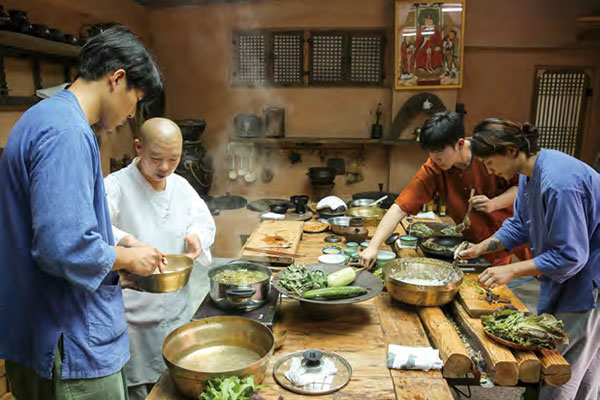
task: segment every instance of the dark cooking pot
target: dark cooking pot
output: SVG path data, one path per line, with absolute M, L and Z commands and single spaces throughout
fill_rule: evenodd
M 270 204 L 269 207 L 270 211 L 279 214 L 284 214 L 287 212 L 289 203 L 276 203 L 274 204 Z
M 240 260 L 231 262 L 227 264 L 213 268 L 208 273 L 210 284 L 210 296 L 212 300 L 218 307 L 226 310 L 249 311 L 259 308 L 267 301 L 270 289 L 270 279 L 272 272 L 268 267 L 255 263 Z M 216 281 L 214 278 L 219 272 L 241 269 L 260 271 L 265 274 L 266 278 L 258 282 L 245 285 L 227 284 Z
M 326 167 L 310 167 L 307 174 L 312 183 L 322 184 L 326 184 L 333 183 L 336 175 L 336 171 L 334 168 Z
M 309 198 L 307 195 L 296 195 L 291 197 L 290 196 L 290 200 L 296 207 L 296 208 L 295 212 L 298 214 L 302 214 L 306 212 L 306 206 L 308 202 Z
M 31 30 L 33 34 L 34 35 L 41 38 L 46 39 L 50 39 L 51 36 L 49 28 L 45 25 L 37 24 L 32 24 L 31 26 Z
M 182 136 L 184 141 L 198 141 L 202 135 L 206 127 L 206 121 L 203 119 L 187 119 L 175 121 L 181 130 Z
M 51 40 L 59 42 L 64 42 L 65 40 L 65 35 L 59 30 L 54 28 L 50 28 L 49 30 L 50 38 Z
M 0 29 L 5 30 L 10 30 L 13 28 L 12 24 L 11 19 L 4 11 L 4 7 L 0 4 Z
M 13 10 L 8 11 L 13 27 L 16 31 L 24 33 L 30 33 L 31 29 L 31 25 L 26 12 L 21 10 Z

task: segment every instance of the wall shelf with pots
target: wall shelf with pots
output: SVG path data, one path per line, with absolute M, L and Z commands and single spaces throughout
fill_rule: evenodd
M 8 31 L 0 31 L 0 46 L 14 49 L 20 52 L 55 58 L 64 58 L 75 59 L 78 57 L 81 47 L 79 46 L 63 43 L 41 38 L 26 34 Z
M 78 46 L 65 43 L 61 43 L 16 32 L 6 31 L 0 31 L 0 107 L 29 107 L 41 100 L 33 94 L 30 96 L 10 96 L 6 76 L 4 60 L 6 57 L 26 59 L 31 60 L 33 69 L 33 77 L 35 90 L 42 89 L 41 68 L 40 66 L 42 62 L 52 62 L 64 65 L 64 77 L 66 82 L 71 81 L 70 73 L 71 67 L 75 65 L 81 48 Z
M 368 145 L 391 146 L 397 146 L 412 142 L 417 142 L 413 139 L 387 140 L 364 138 L 337 138 L 333 137 L 325 138 L 303 137 L 269 138 L 260 137 L 258 138 L 232 138 L 229 142 L 240 143 L 252 143 L 264 147 L 286 149 L 296 149 L 300 148 L 313 149 L 352 149 L 361 148 Z

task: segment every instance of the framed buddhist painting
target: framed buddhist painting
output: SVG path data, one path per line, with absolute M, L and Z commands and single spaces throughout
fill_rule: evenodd
M 418 3 L 407 0 L 396 0 L 395 5 L 395 88 L 399 90 L 404 89 L 427 89 L 458 88 L 462 87 L 464 39 L 465 4 L 464 0 L 459 0 L 451 2 L 432 2 Z

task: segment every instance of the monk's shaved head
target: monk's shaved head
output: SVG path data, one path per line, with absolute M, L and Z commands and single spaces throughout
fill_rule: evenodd
M 139 138 L 141 142 L 145 144 L 156 141 L 165 142 L 177 142 L 181 147 L 182 139 L 181 131 L 178 125 L 169 119 L 156 117 L 158 118 L 151 118 L 144 122 L 140 130 Z
M 152 186 L 157 190 L 164 190 L 166 183 L 166 178 L 175 171 L 181 157 L 183 140 L 179 126 L 171 120 L 164 118 L 153 118 L 144 122 L 140 130 L 139 137 L 134 140 L 135 148 L 138 155 L 137 165 L 141 173 Z

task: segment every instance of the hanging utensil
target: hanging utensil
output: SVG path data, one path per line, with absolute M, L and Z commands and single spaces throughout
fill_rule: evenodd
M 457 225 L 456 230 L 458 233 L 462 233 L 466 228 L 466 223 L 468 219 L 468 217 L 471 211 L 473 206 L 470 202 L 467 211 L 463 220 L 460 224 Z M 475 191 L 474 187 L 473 189 L 471 189 L 469 200 L 471 200 L 474 195 Z
M 256 179 L 256 175 L 254 171 L 253 170 L 253 160 L 254 152 L 252 147 L 248 156 L 248 170 L 246 174 L 244 175 L 244 179 L 246 183 L 253 183 Z
M 233 155 L 231 155 L 231 168 L 228 173 L 228 178 L 231 180 L 236 180 L 238 176 L 235 166 L 235 156 Z

